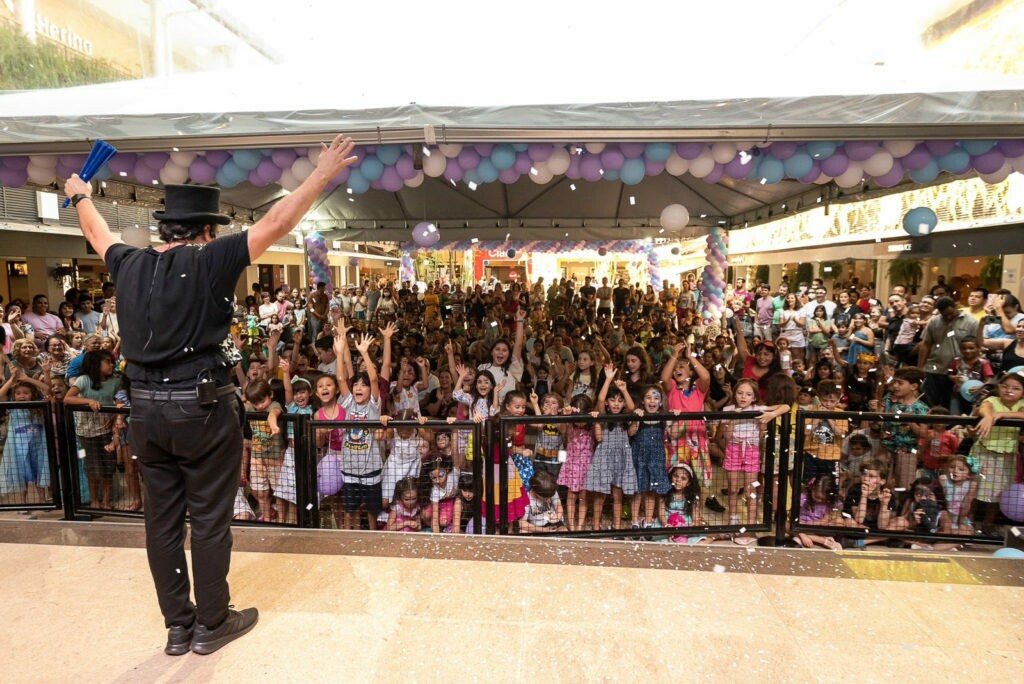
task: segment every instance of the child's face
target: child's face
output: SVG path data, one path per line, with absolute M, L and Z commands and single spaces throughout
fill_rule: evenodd
M 972 360 L 978 356 L 978 348 L 976 343 L 972 341 L 963 341 L 960 346 L 961 356 L 965 359 L 970 359 Z
M 622 412 L 625 406 L 624 399 L 618 394 L 608 397 L 607 402 L 606 401 L 609 412 L 613 414 L 618 414 Z
M 359 380 L 354 382 L 351 389 L 356 402 L 360 404 L 366 403 L 371 398 L 371 388 L 364 380 Z
M 302 389 L 295 389 L 293 392 L 293 399 L 296 405 L 303 408 L 309 404 L 310 394 L 309 390 L 305 388 L 305 385 L 302 385 Z
M 840 404 L 840 395 L 833 393 L 827 393 L 820 396 L 820 405 L 827 410 L 834 410 Z
M 430 447 L 429 442 L 425 439 L 421 438 L 418 443 L 418 454 L 421 459 L 426 458 L 430 451 Z
M 813 404 L 813 396 L 808 393 L 804 392 L 800 392 L 798 395 L 798 404 L 801 406 L 809 406 Z
M 1006 378 L 998 385 L 999 393 L 999 397 L 1002 403 L 1006 406 L 1012 406 L 1024 396 L 1024 385 L 1018 380 L 1014 378 Z
M 493 384 L 486 376 L 482 375 L 476 379 L 475 387 L 476 385 L 477 394 L 481 397 L 485 397 L 489 394 L 493 387 Z
M 521 416 L 525 415 L 526 409 L 526 399 L 523 397 L 514 397 L 506 403 L 506 410 L 513 416 Z
M 55 398 L 59 400 L 63 399 L 67 391 L 68 387 L 62 378 L 51 378 L 51 390 Z
M 863 377 L 870 371 L 871 367 L 871 363 L 866 360 L 858 359 L 856 362 L 856 370 L 859 377 Z
M 317 380 L 316 389 L 316 394 L 322 403 L 331 403 L 337 398 L 337 388 L 335 383 L 330 377 L 323 377 Z
M 661 393 L 654 389 L 650 389 L 644 394 L 643 401 L 643 407 L 646 412 L 651 413 L 660 411 L 661 407 Z
M 416 506 L 418 502 L 418 494 L 414 491 L 407 491 L 402 494 L 401 498 L 401 502 L 404 507 L 408 509 L 412 508 Z
M 865 455 L 870 451 L 869 447 L 863 444 L 855 442 L 851 442 L 848 448 L 849 452 L 852 457 L 860 457 Z
M 672 473 L 670 478 L 673 488 L 677 491 L 684 491 L 690 482 L 690 477 L 686 470 L 682 468 L 675 468 Z
M 626 366 L 630 373 L 636 372 L 640 369 L 641 365 L 641 360 L 637 357 L 633 355 L 627 355 L 625 360 L 626 362 Z
M 19 386 L 14 389 L 13 394 L 14 401 L 31 401 L 33 398 L 33 394 L 30 388 L 22 386 Z
M 735 404 L 740 407 L 746 407 L 752 405 L 755 399 L 755 394 L 752 387 L 749 384 L 745 383 L 738 386 L 734 391 Z
M 460 489 L 460 492 L 463 498 L 468 501 L 472 501 L 474 497 L 474 493 L 472 489 Z
M 589 353 L 580 353 L 577 365 L 580 370 L 586 370 L 593 366 L 593 362 L 591 357 Z
M 266 411 L 269 407 L 272 400 L 272 396 L 268 396 L 253 402 L 253 407 L 255 411 L 259 412 Z
M 957 460 L 951 463 L 949 467 L 949 475 L 952 480 L 958 482 L 966 481 L 970 475 L 969 467 L 963 461 Z
M 901 399 L 910 399 L 916 397 L 919 392 L 919 386 L 899 377 L 894 377 L 890 384 L 890 388 L 894 397 Z
M 431 471 L 429 476 L 432 483 L 436 486 L 443 489 L 447 483 L 448 471 L 443 469 L 436 469 Z
M 561 407 L 558 399 L 552 396 L 547 396 L 543 402 L 541 407 L 543 415 L 557 415 Z
M 450 434 L 446 432 L 440 432 L 435 437 L 435 445 L 439 450 L 444 451 L 448 449 L 450 445 Z
M 879 472 L 880 471 L 868 469 L 862 472 L 861 477 L 861 482 L 865 490 L 869 493 L 876 493 L 881 485 L 885 483 L 881 476 Z

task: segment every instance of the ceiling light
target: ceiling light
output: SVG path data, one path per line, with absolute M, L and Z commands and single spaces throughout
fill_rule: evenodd
M 664 227 L 659 230 L 659 234 L 663 234 L 665 231 Z

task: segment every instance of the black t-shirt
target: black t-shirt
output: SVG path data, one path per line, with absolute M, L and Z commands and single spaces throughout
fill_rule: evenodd
M 616 310 L 623 309 L 626 307 L 630 292 L 629 293 L 629 288 L 623 286 L 614 287 L 612 294 L 613 300 L 613 305 Z
M 166 367 L 207 355 L 215 356 L 229 333 L 233 310 L 233 297 L 236 283 L 249 262 L 247 234 L 243 232 L 218 238 L 205 245 L 183 245 L 160 253 L 151 248 L 140 249 L 121 243 L 110 246 L 105 255 L 106 265 L 118 288 L 118 313 L 123 355 L 133 364 L 155 367 Z M 130 372 L 133 381 L 138 376 Z
M 579 293 L 584 305 L 588 306 L 592 305 L 593 298 L 596 298 L 596 289 L 591 285 L 585 285 L 579 289 Z
M 869 498 L 867 503 L 863 525 L 867 529 L 874 531 L 878 531 L 878 521 L 881 510 L 881 500 L 878 498 Z M 856 483 L 850 487 L 850 488 L 844 500 L 843 512 L 851 516 L 855 516 L 856 510 L 860 503 L 862 494 L 860 485 Z M 891 513 L 896 507 L 895 497 L 889 501 L 888 509 Z

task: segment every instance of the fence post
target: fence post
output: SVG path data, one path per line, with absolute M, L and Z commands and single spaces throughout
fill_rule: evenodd
M 473 453 L 472 465 L 474 489 L 474 496 L 472 504 L 472 514 L 474 534 L 485 534 L 486 530 L 482 529 L 482 517 L 483 497 L 486 490 L 483 480 L 485 470 L 481 453 Z M 475 423 L 472 429 L 472 440 L 475 450 L 479 449 L 484 436 L 484 431 L 481 423 Z M 455 521 L 457 525 L 462 523 Z
M 495 488 L 493 481 L 494 469 L 492 465 L 490 455 L 493 451 L 494 443 L 494 421 L 487 420 L 484 424 L 484 438 L 479 446 L 477 457 L 480 461 L 483 474 L 484 496 L 487 503 L 486 514 L 486 534 L 496 534 L 496 528 L 497 522 L 496 517 L 497 507 L 494 501 Z
M 778 483 L 778 491 L 776 503 L 775 530 L 776 544 L 780 544 L 786 535 L 786 525 L 787 507 L 789 488 L 789 459 L 791 446 L 792 424 L 791 412 L 787 411 L 781 418 L 777 439 L 779 444 Z
M 61 450 L 64 455 L 64 463 L 65 467 L 60 469 L 60 477 L 63 500 L 64 519 L 74 521 L 87 521 L 95 519 L 93 515 L 79 512 L 81 484 L 79 480 L 79 462 L 77 446 L 77 436 L 75 430 L 74 410 L 62 404 L 59 412 L 60 416 L 58 423 L 64 442 L 64 446 Z
M 296 521 L 300 528 L 309 528 L 314 527 L 313 520 L 317 507 L 313 504 L 316 494 L 315 483 L 315 451 L 310 451 L 306 433 L 308 420 L 308 415 L 300 413 L 294 416 L 293 421 L 295 475 L 296 499 L 298 509 Z

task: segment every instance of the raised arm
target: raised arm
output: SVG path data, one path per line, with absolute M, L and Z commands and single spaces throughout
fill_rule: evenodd
M 685 349 L 685 343 L 679 343 L 674 346 L 670 352 L 669 356 L 661 373 L 661 383 L 666 396 L 669 395 L 674 385 L 673 373 L 681 350 Z
M 382 357 L 382 362 L 380 372 L 381 377 L 390 382 L 392 367 L 392 347 L 391 340 L 397 329 L 394 323 L 390 321 L 384 327 L 379 329 L 382 336 L 382 344 L 383 348 Z
M 371 395 L 375 400 L 379 400 L 380 396 L 377 370 L 368 352 L 373 340 L 371 336 L 367 334 L 363 334 L 356 346 L 356 348 L 362 358 L 364 366 L 370 382 L 371 391 Z M 346 341 L 345 346 L 346 355 L 350 356 L 350 352 Z
M 348 383 L 349 375 L 346 366 L 346 361 L 351 365 L 351 357 L 348 345 L 347 334 L 348 329 L 343 324 L 336 329 L 333 343 L 336 360 L 336 376 L 339 388 L 339 396 L 344 398 L 350 394 L 350 388 Z
M 512 354 L 512 359 L 521 359 L 521 355 L 525 336 L 525 322 L 527 315 L 527 311 L 520 307 L 516 312 L 516 331 L 513 345 Z
M 608 392 L 613 382 L 617 370 L 610 364 L 606 364 L 604 368 L 605 379 L 598 394 L 596 410 L 600 413 L 604 413 L 605 409 L 605 403 L 607 399 Z

